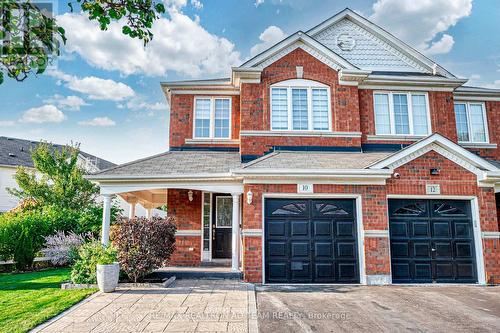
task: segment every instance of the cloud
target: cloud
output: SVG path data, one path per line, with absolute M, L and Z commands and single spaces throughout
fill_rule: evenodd
M 54 96 L 43 101 L 44 103 L 57 105 L 60 108 L 64 110 L 75 111 L 80 111 L 81 106 L 89 105 L 83 99 L 77 96 L 65 96 L 67 97 L 57 94 L 54 95 Z
M 47 74 L 64 82 L 69 89 L 88 95 L 89 98 L 95 100 L 100 100 L 121 101 L 133 97 L 135 94 L 134 90 L 126 84 L 108 79 L 103 79 L 92 76 L 80 78 L 70 75 L 58 70 L 49 70 Z
M 58 23 L 66 29 L 66 36 L 68 40 L 65 48 L 67 52 L 73 52 L 78 54 L 91 65 L 104 70 L 118 70 L 122 75 L 143 74 L 150 76 L 166 76 L 168 71 L 172 71 L 192 77 L 198 77 L 204 75 L 227 75 L 231 67 L 241 64 L 240 53 L 235 50 L 235 45 L 227 39 L 208 32 L 201 26 L 199 17 L 192 19 L 176 9 L 187 1 L 170 1 L 173 7 L 169 8 L 169 19 L 163 17 L 155 21 L 152 30 L 154 38 L 145 48 L 140 40 L 131 38 L 122 34 L 120 23 L 112 23 L 107 31 L 100 31 L 97 23 L 89 20 L 84 14 L 68 13 L 58 16 Z
M 306 6 L 311 4 L 311 0 L 270 0 L 270 3 L 274 5 L 281 6 L 288 6 L 295 9 L 302 9 Z M 254 4 L 257 7 L 265 3 L 265 0 L 255 0 Z
M 0 127 L 8 127 L 13 126 L 17 123 L 15 121 L 7 120 L 2 120 L 4 121 L 0 121 Z
M 126 103 L 124 104 L 120 104 L 116 105 L 121 109 L 126 108 L 133 110 L 148 110 L 152 111 L 163 110 L 168 110 L 168 107 L 166 103 L 160 102 L 150 103 L 143 100 L 139 98 L 135 98 L 130 100 Z
M 18 120 L 21 122 L 28 123 L 57 123 L 61 122 L 66 119 L 66 117 L 63 112 L 59 110 L 56 106 L 49 104 L 44 106 L 29 109 L 23 113 L 22 117 Z
M 252 57 L 264 51 L 286 37 L 286 34 L 278 27 L 274 26 L 270 26 L 264 30 L 259 37 L 261 42 L 257 44 L 252 47 L 250 53 Z
M 470 15 L 472 10 L 472 0 L 423 0 L 419 1 L 411 0 L 378 0 L 373 5 L 373 13 L 370 18 L 375 22 L 386 28 L 404 41 L 409 43 L 421 51 L 429 55 L 449 52 L 453 48 L 454 41 L 451 35 L 443 33 L 456 24 L 461 19 Z
M 191 0 L 191 5 L 197 9 L 202 9 L 203 7 L 203 3 L 199 0 Z
M 85 121 L 81 121 L 80 120 L 79 125 L 88 126 L 95 126 L 104 127 L 115 126 L 116 124 L 116 122 L 111 119 L 107 117 L 96 117 L 92 119 Z
M 262 4 L 264 4 L 265 0 L 256 0 L 255 3 L 256 8 L 257 7 L 261 5 Z

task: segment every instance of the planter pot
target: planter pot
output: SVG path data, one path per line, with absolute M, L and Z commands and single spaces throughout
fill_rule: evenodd
M 119 264 L 117 263 L 106 265 L 97 265 L 97 283 L 100 291 L 106 293 L 113 292 L 116 288 L 118 284 L 119 276 Z

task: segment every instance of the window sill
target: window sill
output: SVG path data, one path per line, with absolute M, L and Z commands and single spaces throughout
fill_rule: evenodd
M 221 145 L 232 144 L 236 145 L 240 143 L 240 140 L 234 139 L 224 139 L 204 138 L 196 138 L 192 139 L 185 139 L 185 144 L 210 144 Z
M 492 149 L 497 149 L 497 144 L 487 143 L 477 143 L 463 142 L 459 142 L 459 146 L 460 145 L 465 148 L 475 148 Z
M 417 135 L 419 136 L 413 135 L 367 135 L 367 140 L 370 141 L 380 140 L 387 141 L 417 141 L 426 137 L 428 136 L 424 135 L 425 136 Z
M 361 138 L 361 132 L 343 132 L 321 131 L 281 131 L 277 130 L 265 131 L 250 131 L 241 131 L 239 136 L 254 137 L 258 136 L 271 137 L 281 137 L 285 136 L 302 137 L 338 137 L 347 138 L 345 137 L 354 138 Z

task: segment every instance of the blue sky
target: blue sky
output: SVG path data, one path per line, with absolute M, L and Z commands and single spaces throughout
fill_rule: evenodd
M 155 39 L 145 50 L 140 43 L 121 36 L 117 25 L 106 32 L 100 32 L 79 13 L 67 14 L 67 1 L 58 2 L 58 22 L 66 28 L 69 40 L 58 63 L 45 74 L 30 78 L 21 84 L 9 79 L 0 87 L 0 135 L 61 143 L 80 142 L 83 150 L 114 162 L 121 163 L 167 150 L 168 138 L 168 107 L 158 82 L 169 80 L 222 77 L 227 75 L 230 67 L 239 64 L 256 52 L 299 30 L 307 30 L 346 7 L 356 10 L 426 54 L 456 75 L 471 79 L 470 84 L 475 85 L 500 88 L 500 7 L 497 0 L 354 0 L 348 1 L 270 0 L 163 0 L 169 9 L 167 14 L 155 24 Z

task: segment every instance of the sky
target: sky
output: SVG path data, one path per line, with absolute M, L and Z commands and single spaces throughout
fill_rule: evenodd
M 469 85 L 500 88 L 500 1 L 496 0 L 223 0 L 156 0 L 165 2 L 168 12 L 153 25 L 154 40 L 144 48 L 141 42 L 122 35 L 120 24 L 113 24 L 108 31 L 101 31 L 80 12 L 69 13 L 67 1 L 54 1 L 57 8 L 57 23 L 65 28 L 68 41 L 56 62 L 43 75 L 33 76 L 20 83 L 8 78 L 0 87 L 0 135 L 33 140 L 44 140 L 58 144 L 79 143 L 82 150 L 116 163 L 121 163 L 163 152 L 168 150 L 168 122 L 169 108 L 159 82 L 188 79 L 228 77 L 231 66 L 237 66 L 256 54 L 298 30 L 306 31 L 347 7 L 368 18 L 436 61 L 457 76 L 470 79 Z

